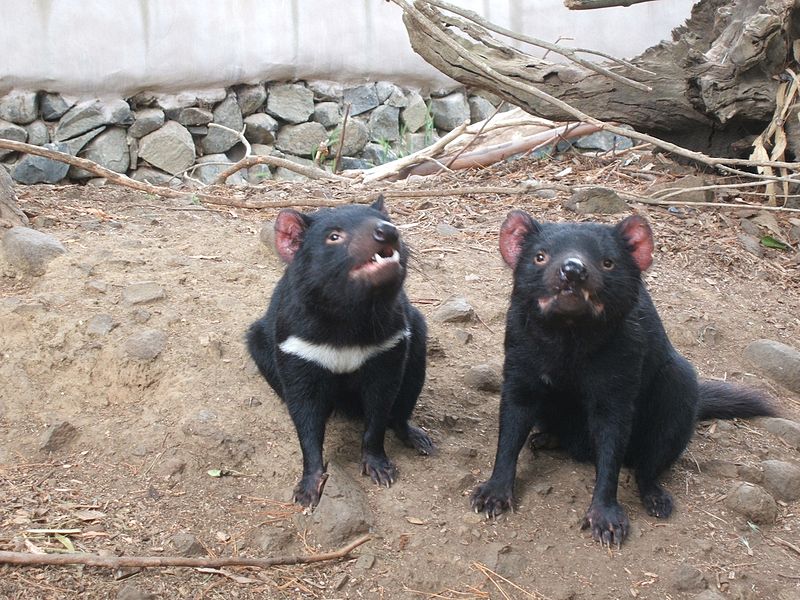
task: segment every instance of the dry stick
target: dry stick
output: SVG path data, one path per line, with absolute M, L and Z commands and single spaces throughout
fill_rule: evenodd
M 446 170 L 451 170 L 453 165 L 458 158 L 469 148 L 476 142 L 487 126 L 491 121 L 499 112 L 502 106 L 501 102 L 489 117 L 485 119 L 477 132 L 473 135 L 472 139 L 459 150 L 448 163 L 446 166 Z
M 651 87 L 615 73 L 607 68 L 579 57 L 573 49 L 568 48 L 529 36 L 517 33 L 494 24 L 483 18 L 474 11 L 463 9 L 441 0 L 424 0 L 429 4 L 459 15 L 487 29 L 516 40 L 528 43 L 534 46 L 540 47 L 561 55 L 578 64 L 588 69 L 604 75 L 614 80 L 642 91 L 651 92 Z
M 333 552 L 313 555 L 266 558 L 248 558 L 244 557 L 210 558 L 167 557 L 153 556 L 131 557 L 110 557 L 84 553 L 54 554 L 40 554 L 0 551 L 0 563 L 29 566 L 52 565 L 70 565 L 77 564 L 114 569 L 125 568 L 167 567 L 218 568 L 229 566 L 245 566 L 263 568 L 285 565 L 306 564 L 334 560 L 346 557 L 356 548 L 371 539 L 367 534 L 354 540 L 340 549 Z
M 334 162 L 334 166 L 333 171 L 336 175 L 339 171 L 339 167 L 345 136 L 347 123 L 351 107 L 351 103 L 347 103 L 345 109 L 345 113 L 343 119 L 339 142 L 336 155 Z
M 628 7 L 635 4 L 654 1 L 655 0 L 564 0 L 564 5 L 571 10 L 586 10 L 599 8 L 616 7 Z
M 242 169 L 258 164 L 267 164 L 278 167 L 282 167 L 313 179 L 321 179 L 329 181 L 344 182 L 352 181 L 348 178 L 333 174 L 318 168 L 298 164 L 286 159 L 270 156 L 250 156 L 240 160 L 218 175 L 214 182 L 216 184 L 223 184 L 228 177 Z
M 732 168 L 727 165 L 754 166 L 767 166 L 798 170 L 800 164 L 774 161 L 756 161 L 741 159 L 727 159 L 707 156 L 703 153 L 686 149 L 656 137 L 605 123 L 573 107 L 569 104 L 533 86 L 522 83 L 497 71 L 488 63 L 477 58 L 460 44 L 453 39 L 419 9 L 411 5 L 405 0 L 391 0 L 412 17 L 420 27 L 432 37 L 438 40 L 476 68 L 481 70 L 497 82 L 535 97 L 554 106 L 581 121 L 595 125 L 601 129 L 623 136 L 649 143 L 675 154 L 726 172 L 750 178 L 784 181 L 788 178 L 771 177 L 747 172 Z

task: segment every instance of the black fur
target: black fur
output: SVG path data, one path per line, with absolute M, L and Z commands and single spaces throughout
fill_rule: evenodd
M 409 253 L 384 210 L 382 198 L 371 206 L 351 206 L 322 210 L 309 215 L 283 210 L 276 221 L 276 248 L 289 265 L 275 288 L 266 314 L 251 326 L 246 340 L 251 355 L 270 386 L 286 404 L 297 431 L 303 455 L 303 476 L 295 489 L 294 500 L 305 506 L 317 505 L 325 480 L 322 450 L 326 422 L 334 410 L 361 417 L 367 422 L 362 442 L 362 469 L 377 483 L 389 486 L 396 478 L 396 468 L 384 452 L 385 429 L 390 426 L 402 441 L 427 455 L 433 447 L 426 433 L 408 423 L 424 381 L 426 363 L 426 325 L 420 312 L 411 306 L 402 288 Z M 379 345 L 405 329 L 411 333 L 352 372 L 338 373 L 278 348 L 289 336 L 338 349 Z M 368 260 L 377 253 L 387 256 L 398 251 L 400 261 L 373 271 L 357 271 L 358 266 L 376 266 Z
M 614 227 L 598 224 L 539 224 L 522 211 L 513 211 L 505 221 L 500 238 L 501 253 L 514 270 L 514 285 L 507 317 L 504 373 L 497 454 L 491 478 L 473 491 L 472 507 L 493 517 L 511 507 L 518 455 L 534 425 L 539 431 L 530 440 L 535 447 L 556 441 L 576 459 L 595 462 L 597 483 L 583 524 L 603 544 L 622 543 L 630 524 L 617 500 L 618 474 L 623 464 L 633 469 L 643 504 L 651 516 L 668 517 L 674 507 L 671 496 L 658 482 L 659 475 L 674 462 L 688 444 L 698 417 L 732 418 L 774 414 L 770 404 L 759 394 L 723 382 L 698 382 L 693 366 L 672 347 L 640 275 L 652 262 L 652 232 L 642 217 L 629 217 Z

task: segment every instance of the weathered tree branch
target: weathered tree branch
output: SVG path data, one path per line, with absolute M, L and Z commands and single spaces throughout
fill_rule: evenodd
M 18 201 L 14 192 L 14 186 L 13 181 L 4 168 L 0 167 L 0 224 L 6 223 L 10 226 L 28 226 L 28 218 L 21 210 L 18 205 Z
M 262 568 L 284 565 L 306 564 L 340 559 L 349 555 L 354 549 L 370 540 L 370 536 L 366 535 L 354 540 L 345 546 L 333 552 L 301 556 L 289 556 L 259 559 L 242 557 L 214 558 L 200 558 L 157 556 L 130 557 L 102 556 L 85 553 L 53 554 L 40 554 L 0 551 L 0 563 L 28 566 L 55 565 L 72 565 L 76 564 L 113 569 L 126 568 L 168 567 L 219 568 L 227 566 L 246 566 Z
M 564 5 L 571 10 L 584 10 L 600 8 L 617 7 L 628 7 L 635 4 L 655 1 L 653 0 L 564 0 Z

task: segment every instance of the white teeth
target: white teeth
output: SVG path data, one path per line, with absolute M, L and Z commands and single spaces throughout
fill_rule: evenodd
M 376 252 L 372 258 L 372 261 L 379 264 L 386 262 L 399 262 L 399 252 L 395 249 L 390 257 L 382 257 Z

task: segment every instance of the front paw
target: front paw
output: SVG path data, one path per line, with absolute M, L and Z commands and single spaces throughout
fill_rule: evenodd
M 513 490 L 511 485 L 499 485 L 490 480 L 476 487 L 471 496 L 471 505 L 476 513 L 484 512 L 488 518 L 494 518 L 507 511 L 513 510 Z
M 374 483 L 388 488 L 393 484 L 397 476 L 397 467 L 384 455 L 377 455 L 368 453 L 364 453 L 362 457 L 362 474 L 370 477 Z
M 606 505 L 591 505 L 588 510 L 582 522 L 581 529 L 591 529 L 593 539 L 601 542 L 601 545 L 609 547 L 613 544 L 619 546 L 626 537 L 629 530 L 629 520 L 623 508 L 617 503 Z
M 293 501 L 303 507 L 312 509 L 318 504 L 328 477 L 327 473 L 323 471 L 320 471 L 309 474 L 305 474 L 298 483 L 294 489 L 293 496 Z

